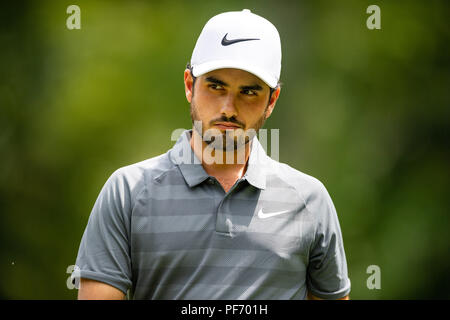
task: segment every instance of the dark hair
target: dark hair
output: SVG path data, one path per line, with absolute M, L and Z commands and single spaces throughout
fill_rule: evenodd
M 186 68 L 190 70 L 190 73 L 193 79 L 192 93 L 194 90 L 195 82 L 197 78 L 193 75 L 193 69 L 189 61 L 186 66 Z

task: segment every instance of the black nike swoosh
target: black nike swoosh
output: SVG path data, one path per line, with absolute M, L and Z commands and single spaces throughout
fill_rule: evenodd
M 221 43 L 223 46 L 227 46 L 232 44 L 245 41 L 259 40 L 261 39 L 253 38 L 241 39 L 237 39 L 229 40 L 226 38 L 228 33 L 226 33 L 221 42 Z

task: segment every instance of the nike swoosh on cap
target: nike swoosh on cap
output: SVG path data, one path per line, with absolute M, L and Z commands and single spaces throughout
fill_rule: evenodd
M 224 37 L 222 39 L 221 43 L 223 46 L 227 46 L 232 44 L 245 41 L 259 40 L 261 39 L 255 38 L 248 38 L 234 39 L 230 40 L 226 38 L 228 34 L 227 32 Z
M 275 212 L 268 213 L 264 213 L 262 208 L 260 208 L 260 210 L 258 212 L 258 217 L 262 219 L 263 219 L 279 215 L 284 214 L 290 212 L 292 212 L 292 210 L 287 210 Z

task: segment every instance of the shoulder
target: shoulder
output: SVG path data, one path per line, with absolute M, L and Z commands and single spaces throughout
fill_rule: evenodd
M 170 160 L 167 153 L 161 155 L 128 165 L 119 168 L 112 173 L 107 182 L 115 187 L 120 189 L 124 192 L 130 194 L 131 198 L 135 198 L 142 190 L 146 188 L 148 181 L 161 174 L 169 170 L 173 169 L 174 165 Z
M 270 159 L 271 174 L 296 190 L 296 192 L 304 202 L 306 207 L 311 213 L 316 213 L 318 204 L 322 204 L 332 201 L 327 190 L 323 183 L 317 178 L 294 168 L 287 164 Z
M 326 189 L 324 185 L 320 180 L 315 177 L 296 169 L 285 163 L 283 163 L 270 159 L 271 171 L 277 177 L 293 187 L 299 192 L 308 198 L 315 195 L 323 193 Z

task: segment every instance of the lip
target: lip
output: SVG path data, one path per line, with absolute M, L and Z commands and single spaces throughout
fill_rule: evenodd
M 224 129 L 235 129 L 242 128 L 238 125 L 233 123 L 227 122 L 218 122 L 213 125 L 215 126 Z

